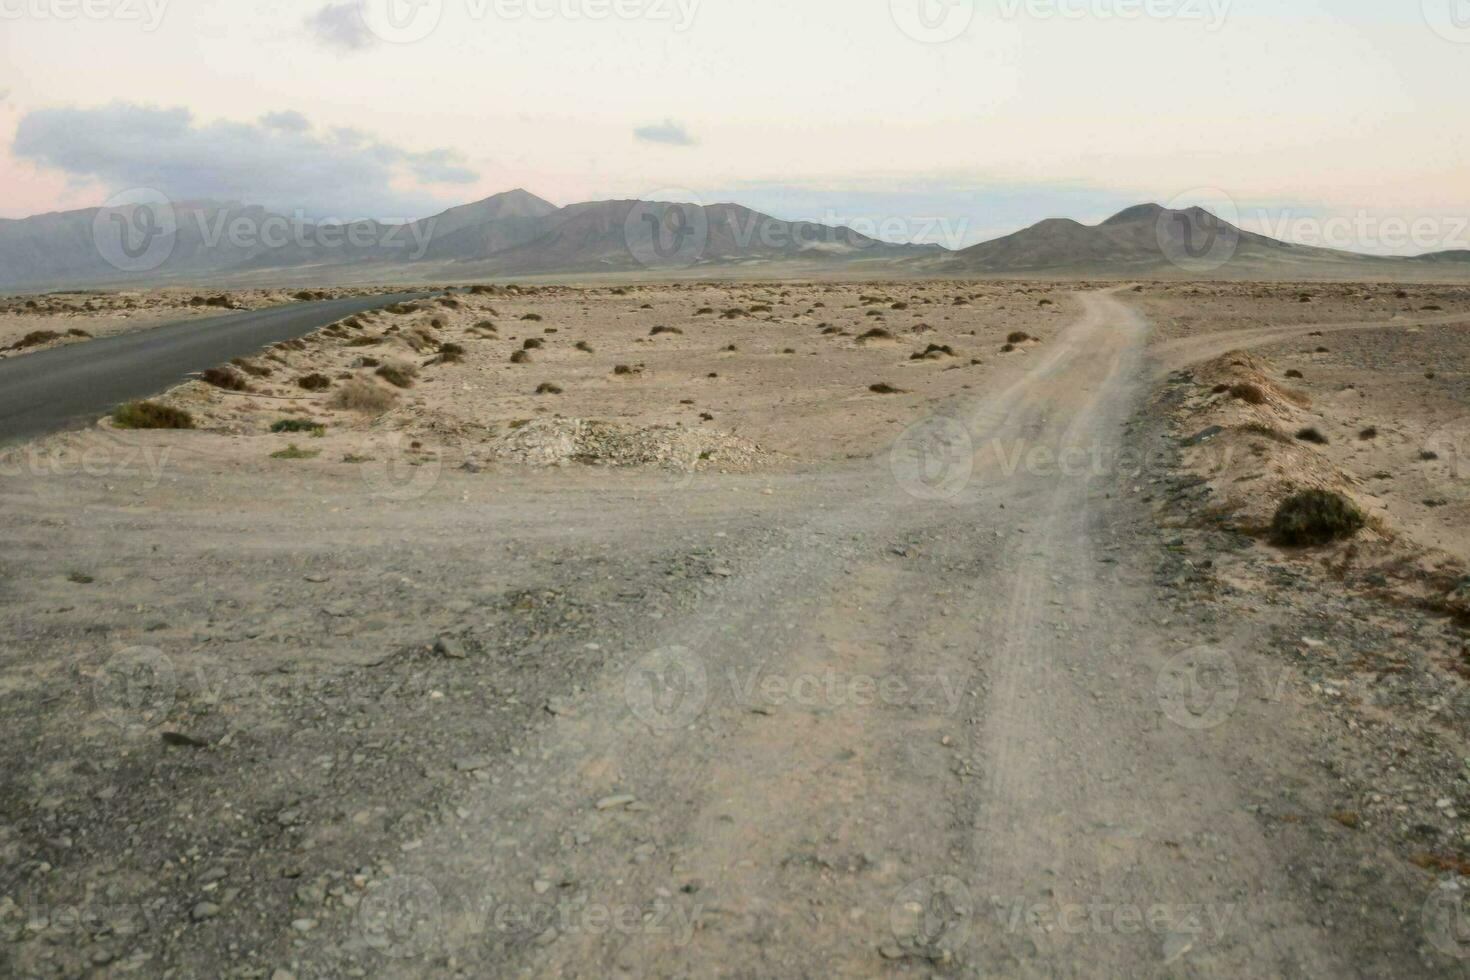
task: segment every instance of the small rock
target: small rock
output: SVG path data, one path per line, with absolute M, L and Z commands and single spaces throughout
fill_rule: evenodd
M 436 653 L 448 659 L 467 659 L 467 653 L 462 642 L 454 637 L 442 636 L 437 639 L 434 649 Z
M 214 918 L 220 913 L 220 906 L 208 901 L 197 903 L 191 911 L 191 917 L 196 921 L 202 921 Z

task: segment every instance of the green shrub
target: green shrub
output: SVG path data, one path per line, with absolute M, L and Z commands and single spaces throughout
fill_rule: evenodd
M 1366 519 L 1363 513 L 1344 496 L 1332 491 L 1313 489 L 1295 494 L 1283 501 L 1275 513 L 1271 526 L 1272 541 L 1287 546 L 1311 546 L 1324 545 L 1336 540 L 1353 536 L 1365 526 Z
M 271 454 L 271 458 L 289 460 L 310 459 L 319 455 L 319 451 L 302 450 L 296 444 L 292 443 L 286 449 L 280 450 Z
M 311 373 L 298 378 L 296 382 L 298 386 L 307 391 L 318 391 L 328 389 L 331 385 L 331 379 L 324 375 L 319 373 Z
M 279 420 L 271 426 L 271 433 L 306 433 L 315 434 L 325 430 L 325 425 L 308 419 L 287 418 Z
M 191 414 L 184 410 L 149 401 L 136 401 L 122 405 L 115 410 L 112 416 L 113 424 L 120 428 L 135 429 L 193 429 L 195 425 Z

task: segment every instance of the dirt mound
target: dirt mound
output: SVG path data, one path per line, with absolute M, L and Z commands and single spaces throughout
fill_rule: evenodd
M 1359 498 L 1359 481 L 1333 464 L 1324 454 L 1292 434 L 1317 421 L 1305 396 L 1279 385 L 1272 379 L 1276 372 L 1267 361 L 1245 352 L 1231 352 L 1197 367 L 1192 374 L 1201 392 L 1187 403 L 1188 427 L 1196 432 L 1184 452 L 1187 465 L 1211 483 L 1219 511 L 1232 514 L 1244 530 L 1265 535 L 1278 506 L 1290 495 L 1305 490 L 1321 490 L 1340 493 L 1369 513 L 1373 507 Z
M 1305 394 L 1278 384 L 1273 377 L 1275 372 L 1267 362 L 1255 355 L 1241 351 L 1231 351 L 1196 368 L 1193 373 L 1197 381 L 1214 386 L 1215 394 L 1222 394 L 1244 405 L 1261 409 L 1279 418 L 1295 418 L 1312 403 Z
M 597 420 L 570 418 L 543 418 L 519 424 L 492 442 L 482 453 L 486 460 L 537 466 L 554 466 L 575 463 L 608 466 L 649 466 L 688 471 L 710 467 L 725 471 L 751 470 L 771 461 L 774 457 L 749 440 L 720 431 L 669 426 L 638 427 Z

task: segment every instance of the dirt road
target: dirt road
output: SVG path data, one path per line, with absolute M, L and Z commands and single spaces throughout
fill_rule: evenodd
M 1174 634 L 1154 606 L 1132 489 L 1116 473 L 1125 423 L 1145 382 L 1145 324 L 1109 294 L 1087 295 L 1086 314 L 1019 383 L 976 406 L 954 406 L 963 427 L 937 425 L 922 478 L 886 457 L 875 466 L 776 489 L 769 540 L 719 572 L 723 584 L 700 602 L 622 639 L 616 666 L 563 705 L 540 738 L 510 757 L 469 761 L 484 785 L 453 822 L 405 853 L 381 902 L 402 918 L 358 917 L 358 938 L 409 953 L 429 936 L 468 970 L 552 976 L 856 976 L 936 965 L 977 976 L 1349 975 L 1351 943 L 1326 926 L 1284 870 L 1298 859 L 1257 825 L 1251 769 L 1264 709 L 1234 699 L 1229 683 L 1188 687 L 1186 651 L 1221 637 Z M 386 974 L 435 975 L 446 961 L 391 960 L 378 964 Z M 1383 963 L 1411 954 L 1369 936 Z M 1274 731 L 1271 752 L 1290 755 L 1290 732 Z M 1224 730 L 1212 728 L 1214 710 L 1241 715 Z
M 125 864 L 166 869 L 151 882 L 169 960 L 185 975 L 202 975 L 248 951 L 243 968 L 287 976 L 812 976 L 1379 976 L 1433 972 L 1424 958 L 1423 885 L 1388 853 L 1261 817 L 1281 801 L 1324 809 L 1336 780 L 1313 762 L 1308 719 L 1280 695 L 1293 681 L 1228 623 L 1178 620 L 1158 598 L 1154 568 L 1168 547 L 1149 506 L 1163 479 L 1145 463 L 1159 434 L 1134 418 L 1152 378 L 1145 323 L 1111 293 L 1086 293 L 1083 314 L 1003 389 L 921 421 L 886 455 L 840 467 L 776 476 L 701 476 L 688 483 L 647 476 L 524 475 L 491 486 L 454 472 L 412 510 L 363 504 L 312 482 L 281 488 L 298 510 L 240 501 L 226 518 L 206 504 L 220 487 L 187 474 L 165 489 L 190 505 L 156 512 L 99 503 L 86 488 L 51 496 L 16 526 L 16 548 L 61 552 L 106 541 L 121 574 L 112 601 L 204 645 L 204 670 L 226 670 L 249 647 L 256 676 L 242 698 L 273 693 L 276 722 L 169 769 L 155 740 L 128 745 L 150 791 L 180 794 L 161 825 L 143 797 L 105 809 L 133 832 Z M 8 757 L 35 756 L 60 739 L 73 695 L 41 668 L 24 683 L 12 679 Z M 480 623 L 434 653 L 384 653 L 435 630 L 456 604 Z M 38 619 L 24 637 L 32 650 L 80 635 Z M 40 704 L 54 721 L 32 741 L 14 735 Z M 202 578 L 221 596 L 203 616 L 191 591 Z M 292 642 L 335 672 L 306 677 Z M 202 731 L 242 688 L 223 684 L 225 705 L 196 711 Z M 283 590 L 307 592 L 300 612 L 283 604 Z M 504 610 L 483 597 L 515 588 Z M 79 599 L 75 622 L 99 616 Z

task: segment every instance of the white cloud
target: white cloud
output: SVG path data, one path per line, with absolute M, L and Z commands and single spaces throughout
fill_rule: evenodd
M 635 128 L 633 137 L 642 142 L 676 146 L 693 146 L 696 142 L 683 125 L 666 119 L 663 123 Z
M 310 130 L 311 125 L 308 119 L 301 113 L 291 110 L 268 113 L 261 118 L 261 123 L 268 128 L 289 132 L 305 132 Z
M 362 0 L 346 0 L 340 3 L 328 4 L 306 19 L 308 33 L 320 44 L 331 49 L 348 52 L 360 51 L 373 47 L 377 40 L 369 28 L 363 16 Z
M 232 200 L 286 210 L 304 208 L 316 215 L 410 217 L 431 212 L 445 203 L 428 190 L 408 194 L 396 188 L 402 184 L 464 184 L 478 180 L 478 174 L 462 165 L 456 152 L 446 149 L 410 150 L 355 133 L 347 139 L 337 131 L 318 135 L 304 116 L 292 111 L 273 113 L 258 123 L 215 122 L 200 125 L 186 108 L 164 109 L 121 103 L 91 109 L 65 108 L 34 110 L 21 118 L 12 149 L 17 157 L 63 172 L 74 179 L 99 181 L 115 190 L 150 186 L 177 200 Z

